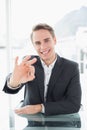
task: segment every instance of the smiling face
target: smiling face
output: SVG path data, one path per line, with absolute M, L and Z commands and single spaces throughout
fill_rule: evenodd
M 37 52 L 40 57 L 45 63 L 45 64 L 49 65 L 50 64 L 54 61 L 56 56 L 55 55 L 55 50 L 56 38 L 52 36 L 50 32 L 49 31 L 44 29 L 39 29 L 41 30 L 34 31 L 32 37 L 32 41 L 35 48 Z

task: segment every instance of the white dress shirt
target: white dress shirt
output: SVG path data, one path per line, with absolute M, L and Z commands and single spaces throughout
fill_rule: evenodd
M 48 66 L 41 60 L 42 65 L 44 69 L 44 88 L 45 86 L 44 91 L 44 101 L 46 101 L 47 92 L 49 81 L 51 76 L 52 70 L 54 66 L 57 59 L 58 58 L 56 58 L 53 63 Z M 44 105 L 42 103 L 42 113 L 46 112 L 45 111 Z
M 44 92 L 44 99 L 46 102 L 46 98 L 48 86 L 51 75 L 53 67 L 54 67 L 56 60 L 55 58 L 55 61 L 51 64 L 48 66 L 41 60 L 42 65 L 44 69 L 44 87 L 45 85 Z

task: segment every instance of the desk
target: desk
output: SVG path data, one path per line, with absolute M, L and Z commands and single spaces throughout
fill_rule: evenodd
M 5 127 L 0 127 L 0 130 L 87 130 L 87 125 L 86 121 L 87 121 L 86 113 L 84 112 L 77 113 L 73 114 L 63 115 L 49 116 L 45 116 L 42 114 L 28 115 L 24 115 L 18 116 L 18 115 L 14 113 L 15 112 L 11 110 L 10 109 L 8 118 L 7 120 L 5 116 L 3 119 L 5 119 L 3 125 Z M 8 122 L 8 126 L 7 124 Z

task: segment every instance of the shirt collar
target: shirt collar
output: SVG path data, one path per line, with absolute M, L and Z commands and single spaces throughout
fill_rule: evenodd
M 42 59 L 40 59 L 43 67 L 47 66 L 45 67 L 53 68 L 55 63 L 57 59 L 57 55 L 55 59 L 48 67 Z

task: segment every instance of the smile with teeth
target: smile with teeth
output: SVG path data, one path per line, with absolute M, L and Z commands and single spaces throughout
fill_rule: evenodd
M 45 55 L 49 53 L 50 49 L 43 51 L 41 51 L 41 54 Z

